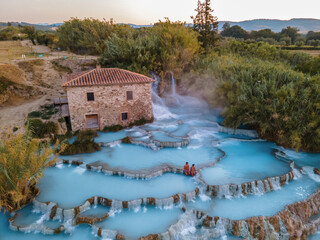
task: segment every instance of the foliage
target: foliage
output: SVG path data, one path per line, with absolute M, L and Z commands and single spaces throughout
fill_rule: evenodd
M 227 50 L 221 49 L 198 59 L 193 72 L 189 77 L 186 88 L 190 88 L 194 91 L 202 91 L 203 95 L 211 104 L 225 107 L 223 114 L 225 118 L 224 125 L 235 128 L 242 124 L 248 124 L 257 130 L 261 137 L 272 140 L 283 146 L 310 151 L 320 151 L 320 76 L 316 75 L 312 77 L 292 69 L 289 64 L 300 60 L 291 59 L 295 54 L 284 53 L 277 49 L 263 44 L 261 48 L 256 43 L 251 46 L 247 46 L 240 44 L 231 45 L 231 51 L 227 44 Z M 287 59 L 284 64 L 282 59 Z
M 117 132 L 122 130 L 125 128 L 121 125 L 113 125 L 109 126 L 105 126 L 103 129 L 103 132 Z
M 9 26 L 5 28 L 0 30 L 0 41 L 16 40 L 20 39 L 24 40 L 23 39 L 27 37 L 26 36 L 25 34 L 21 33 L 21 30 L 19 28 L 11 26 Z M 19 36 L 20 33 L 20 38 Z
M 111 35 L 114 28 L 113 20 L 107 21 L 105 20 L 101 21 L 96 19 L 90 18 L 86 18 L 82 20 L 77 18 L 71 18 L 71 20 L 64 22 L 64 24 L 58 28 L 57 33 L 58 41 L 58 45 L 64 49 L 80 54 L 83 53 L 97 55 L 103 53 L 106 47 L 105 42 Z
M 231 27 L 225 27 L 223 31 L 221 33 L 222 36 L 227 37 L 232 37 L 238 39 L 246 39 L 248 38 L 248 34 L 247 31 L 246 31 L 239 26 L 237 25 L 235 25 Z
M 314 40 L 320 40 L 320 32 L 309 31 L 306 36 L 307 41 Z
M 129 124 L 129 127 L 136 126 L 140 126 L 148 123 L 152 123 L 153 121 L 153 119 L 147 120 L 144 118 L 140 118 L 139 120 L 135 120 L 135 121 Z
M 60 73 L 65 74 L 63 73 L 71 74 L 72 72 L 72 71 L 69 67 L 61 65 L 57 60 L 52 60 L 51 62 L 53 65 L 55 70 Z
M 47 46 L 51 47 L 55 47 L 57 40 L 56 36 L 54 32 L 47 32 L 39 30 L 37 31 L 36 32 L 35 37 L 38 44 Z
M 288 26 L 287 28 L 282 29 L 281 34 L 282 36 L 286 36 L 291 38 L 291 42 L 293 42 L 294 43 L 299 35 L 298 33 L 299 29 Z
M 80 141 L 92 140 L 93 139 L 98 136 L 97 131 L 89 129 L 88 130 L 84 130 L 79 132 L 77 135 L 77 139 Z
M 85 153 L 90 153 L 101 150 L 101 148 L 99 144 L 98 144 L 94 141 L 94 137 L 98 136 L 96 131 L 92 130 L 84 130 L 77 133 L 77 139 L 71 144 L 68 142 L 65 143 L 60 152 L 61 155 L 71 155 Z
M 38 140 L 29 138 L 29 132 L 27 131 L 25 135 L 20 134 L 16 135 L 8 135 L 0 144 L 0 211 L 3 207 L 7 212 L 15 211 L 24 205 L 32 201 L 32 200 L 38 192 L 37 188 L 35 186 L 48 164 L 48 159 L 51 155 L 52 151 L 49 145 L 42 143 Z
M 71 143 L 66 143 L 66 146 L 64 146 L 64 150 L 63 150 L 59 153 L 62 155 L 72 155 L 84 153 L 90 153 L 101 150 L 101 149 L 100 145 L 96 143 L 92 140 L 80 141 L 76 140 L 74 143 L 70 144 Z
M 36 41 L 36 31 L 34 26 L 25 26 L 22 30 L 22 32 L 26 34 L 28 39 L 32 41 L 31 42 L 33 43 L 34 46 L 36 44 L 35 39 Z
M 132 143 L 129 137 L 128 136 L 126 137 L 121 139 L 121 142 L 125 144 L 131 144 Z
M 137 31 L 127 26 L 119 27 L 118 33 L 114 33 L 106 42 L 106 50 L 99 60 L 101 65 L 104 67 L 118 67 L 145 74 L 147 74 L 152 71 L 158 74 L 164 74 L 169 71 L 173 71 L 179 73 L 186 69 L 191 63 L 193 58 L 200 50 L 200 45 L 197 39 L 197 33 L 188 28 L 186 28 L 182 22 L 172 22 L 167 18 L 165 22 L 159 21 L 154 27 Z
M 51 105 L 45 105 L 41 106 L 41 111 L 33 111 L 28 114 L 28 118 L 40 118 L 46 120 L 50 119 L 52 116 L 53 115 L 59 111 L 57 110 L 53 104 L 49 104 Z
M 221 48 L 215 49 L 222 54 L 231 53 L 243 57 L 251 58 L 252 57 L 258 58 L 262 60 L 281 62 L 288 63 L 293 69 L 297 70 L 301 70 L 304 65 L 312 61 L 312 57 L 309 54 L 298 52 L 291 53 L 291 52 L 280 49 L 275 46 L 263 42 L 253 43 L 248 43 L 241 41 L 237 41 L 233 40 L 228 42 Z
M 214 46 L 215 43 L 218 38 L 217 37 L 218 21 L 217 17 L 216 17 L 212 15 L 213 11 L 210 5 L 211 5 L 211 0 L 205 0 L 203 3 L 199 0 L 198 0 L 197 7 L 195 10 L 197 12 L 196 16 L 192 17 L 193 21 L 193 29 L 197 32 L 199 33 L 199 40 L 202 44 L 205 49 L 207 49 L 210 47 Z
M 0 76 L 0 94 L 4 94 L 10 86 L 12 86 L 14 83 L 9 80 L 5 77 L 4 76 Z
M 29 125 L 30 133 L 31 136 L 35 138 L 39 138 L 52 137 L 57 133 L 58 129 L 57 123 L 50 121 L 43 122 L 42 120 L 38 119 L 29 119 L 26 124 Z

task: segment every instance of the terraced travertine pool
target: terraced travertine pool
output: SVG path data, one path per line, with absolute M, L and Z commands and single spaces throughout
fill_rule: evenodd
M 280 147 L 273 143 L 258 139 L 255 131 L 242 129 L 234 130 L 225 128 L 218 123 L 219 116 L 218 111 L 209 109 L 205 103 L 190 97 L 184 97 L 172 92 L 166 106 L 165 100 L 153 95 L 155 122 L 114 133 L 100 133 L 95 140 L 103 145 L 100 152 L 70 156 L 60 156 L 61 160 L 56 166 L 47 169 L 39 184 L 40 193 L 33 203 L 17 212 L 16 218 L 9 220 L 10 214 L 0 213 L 0 240 L 75 239 L 135 239 L 149 235 L 149 239 L 161 238 L 166 239 L 253 239 L 250 223 L 256 221 L 257 226 L 264 225 L 265 239 L 287 239 L 290 234 L 282 215 L 277 213 L 284 211 L 288 205 L 314 197 L 319 187 L 320 177 L 314 173 L 314 168 L 320 168 L 320 154 L 300 153 Z M 186 161 L 197 166 L 198 174 L 194 177 L 184 176 L 181 171 Z M 313 222 L 317 228 L 318 215 L 306 219 L 306 224 Z M 279 216 L 279 227 L 268 219 L 274 215 Z M 119 140 L 128 136 L 134 144 L 122 144 Z M 310 239 L 320 239 L 320 234 L 316 232 Z M 240 230 L 236 230 L 237 223 L 243 221 Z M 162 147 L 161 143 L 171 143 L 170 147 Z

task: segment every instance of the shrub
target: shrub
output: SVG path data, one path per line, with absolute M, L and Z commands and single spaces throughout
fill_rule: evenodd
M 58 129 L 58 127 L 56 123 L 50 121 L 46 122 L 42 122 L 42 120 L 38 119 L 29 119 L 26 124 L 30 130 L 32 137 L 37 138 L 42 138 L 55 135 L 57 133 Z
M 33 111 L 28 114 L 28 118 L 40 118 L 42 116 L 42 112 L 38 111 Z
M 19 134 L 14 136 L 10 135 L 0 142 L 0 211 L 3 207 L 7 212 L 16 211 L 24 205 L 30 203 L 39 191 L 36 186 L 36 185 L 43 173 L 43 171 L 49 164 L 48 159 L 52 152 L 50 146 L 46 144 L 42 144 L 40 140 L 32 139 L 28 138 L 28 129 L 25 135 Z
M 125 144 L 131 144 L 132 143 L 129 137 L 128 136 L 126 137 L 121 139 L 121 142 Z
M 136 126 L 140 126 L 148 123 L 152 123 L 153 121 L 153 119 L 147 120 L 144 118 L 140 118 L 142 119 L 136 120 L 128 125 L 130 126 L 128 127 Z
M 58 72 L 63 74 L 64 73 L 71 74 L 72 72 L 72 70 L 68 67 L 61 65 L 58 61 L 54 60 L 50 62 L 53 64 L 55 70 Z
M 77 138 L 79 141 L 84 141 L 91 140 L 98 136 L 97 131 L 89 129 L 88 130 L 84 130 L 79 132 L 78 131 Z
M 62 155 L 72 155 L 84 153 L 90 153 L 101 150 L 101 149 L 100 145 L 95 142 L 93 141 L 95 140 L 86 140 L 82 141 L 76 140 L 73 144 L 67 143 L 63 150 L 59 153 Z
M 90 130 L 86 130 L 80 131 L 76 134 L 77 138 L 78 139 L 71 144 L 68 142 L 65 143 L 60 152 L 61 155 L 71 155 L 85 153 L 90 153 L 101 150 L 101 149 L 100 145 L 95 142 L 94 138 L 98 136 L 97 131 L 88 129 Z
M 126 127 L 122 127 L 124 126 L 118 124 L 118 125 L 105 126 L 103 129 L 103 132 L 117 132 L 122 130 Z

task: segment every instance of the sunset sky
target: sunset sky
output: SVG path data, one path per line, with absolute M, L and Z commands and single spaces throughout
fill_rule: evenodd
M 112 18 L 118 23 L 150 24 L 155 22 L 168 16 L 171 20 L 178 20 L 191 22 L 190 16 L 194 14 L 194 10 L 198 0 L 10 0 L 8 1 L 0 0 L 0 21 L 21 21 L 33 23 L 58 23 L 73 17 L 83 18 L 84 17 L 104 18 L 108 20 Z M 214 15 L 218 16 L 219 20 L 241 21 L 242 20 L 267 18 L 270 19 L 312 18 L 320 18 L 320 0 L 225 0 L 212 0 L 212 6 L 215 10 Z

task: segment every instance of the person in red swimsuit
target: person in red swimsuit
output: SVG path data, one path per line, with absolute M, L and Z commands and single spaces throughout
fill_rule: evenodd
M 196 171 L 195 164 L 194 164 L 191 166 L 190 173 L 192 177 L 196 175 Z
M 189 165 L 187 161 L 186 164 L 184 166 L 184 174 L 187 176 L 190 174 Z

